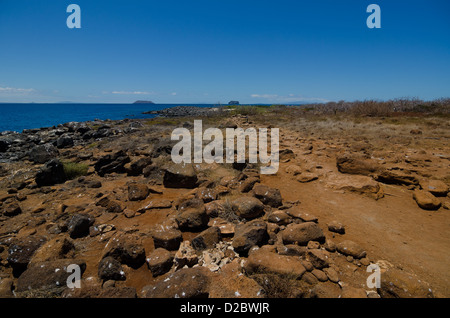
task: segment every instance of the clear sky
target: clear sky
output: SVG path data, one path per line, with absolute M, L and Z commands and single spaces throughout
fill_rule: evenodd
M 319 0 L 315 1 L 217 0 L 102 1 L 84 0 L 0 0 L 0 102 L 132 102 L 136 100 L 151 100 L 157 103 L 226 103 L 232 99 L 245 103 L 283 103 L 412 97 L 431 99 L 450 96 L 450 1 L 378 0 Z M 66 7 L 73 2 L 81 7 L 81 29 L 68 29 Z M 368 29 L 366 7 L 373 2 L 381 7 L 381 29 Z

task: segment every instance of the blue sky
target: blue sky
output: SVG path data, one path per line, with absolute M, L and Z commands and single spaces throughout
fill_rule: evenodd
M 157 103 L 226 103 L 232 99 L 245 103 L 283 103 L 412 97 L 431 99 L 450 96 L 450 1 L 378 0 L 267 1 L 225 0 L 156 1 L 28 0 L 0 0 L 0 102 L 132 102 L 136 100 L 151 100 Z M 366 7 L 373 2 L 381 7 L 381 29 L 368 29 Z M 66 8 L 73 2 L 81 7 L 81 29 L 68 29 Z

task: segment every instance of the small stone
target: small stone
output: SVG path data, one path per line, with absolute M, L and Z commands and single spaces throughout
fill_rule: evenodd
M 277 248 L 278 254 L 282 255 L 295 256 L 302 256 L 306 254 L 307 250 L 304 246 L 300 246 L 293 244 L 289 244 L 287 245 L 281 245 L 283 246 Z
M 326 268 L 323 269 L 323 270 L 327 276 L 330 281 L 334 283 L 338 283 L 339 281 L 339 277 L 337 271 L 330 267 Z
M 423 190 L 418 190 L 416 189 L 413 194 L 413 197 L 416 202 L 420 208 L 427 210 L 437 210 L 441 206 L 441 202 L 434 195 L 427 191 Z
M 345 227 L 342 223 L 335 221 L 333 221 L 328 224 L 328 229 L 329 231 L 341 234 L 345 234 Z
M 371 265 L 370 264 L 370 260 L 366 257 L 360 259 L 360 263 L 365 266 Z
M 327 251 L 331 252 L 335 252 L 337 247 L 336 248 L 336 244 L 332 241 L 328 239 L 327 239 L 325 243 L 324 242 L 324 247 Z
M 287 210 L 286 209 L 287 214 L 288 214 L 294 218 L 297 218 L 303 221 L 304 222 L 312 222 L 317 223 L 318 221 L 318 217 L 316 216 L 301 210 L 297 207 L 293 207 Z
M 183 266 L 192 267 L 198 263 L 198 257 L 195 250 L 194 249 L 191 244 L 190 241 L 183 241 L 180 245 L 180 246 L 174 257 L 174 262 L 176 266 L 177 270 L 178 269 L 185 267 Z
M 315 268 L 320 269 L 324 268 L 329 266 L 329 254 L 328 252 L 324 250 L 313 249 L 308 251 L 308 258 Z
M 324 271 L 317 269 L 313 269 L 311 273 L 321 282 L 324 282 L 328 280 L 328 278 Z
M 302 265 L 303 265 L 308 272 L 310 272 L 314 270 L 314 268 L 313 264 L 309 261 L 305 260 L 301 260 Z
M 298 182 L 305 183 L 313 181 L 318 179 L 318 175 L 314 173 L 304 172 L 300 173 L 302 174 L 297 175 L 296 179 Z
M 291 219 L 289 215 L 285 212 L 280 210 L 279 210 L 272 212 L 269 216 L 268 221 L 279 225 L 286 225 L 290 223 L 291 223 Z
M 265 185 L 260 184 L 256 184 L 253 188 L 252 190 L 252 194 L 257 198 L 264 204 L 276 208 L 282 205 L 282 198 L 279 190 Z
M 310 272 L 305 272 L 307 273 L 304 273 L 301 279 L 303 281 L 311 285 L 314 285 L 318 283 L 318 279 Z
M 126 208 L 123 212 L 126 218 L 132 218 L 136 215 L 136 211 L 131 209 Z
M 210 219 L 209 223 L 208 224 L 209 227 L 218 227 L 222 236 L 230 236 L 234 234 L 235 230 L 235 225 L 221 218 L 217 217 L 217 218 Z
M 309 241 L 307 245 L 307 248 L 310 249 L 319 249 L 320 247 L 320 243 L 316 241 Z
M 17 202 L 15 202 L 6 206 L 6 207 L 3 211 L 3 215 L 8 216 L 10 217 L 15 216 L 21 213 L 23 213 L 22 212 L 21 208 Z
M 145 184 L 141 184 L 135 183 L 134 184 L 130 184 L 128 187 L 128 197 L 130 201 L 138 201 L 146 199 L 149 194 L 150 190 L 148 188 Z

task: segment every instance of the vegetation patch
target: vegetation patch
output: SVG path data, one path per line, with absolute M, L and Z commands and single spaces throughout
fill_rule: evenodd
M 63 161 L 62 163 L 66 177 L 70 180 L 83 176 L 87 175 L 88 170 L 88 166 L 87 164 L 71 162 L 67 161 Z

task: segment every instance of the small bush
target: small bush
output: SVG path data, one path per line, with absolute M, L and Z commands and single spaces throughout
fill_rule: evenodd
M 67 179 L 74 179 L 78 177 L 87 175 L 88 169 L 88 165 L 80 163 L 70 162 L 66 161 L 61 163 L 63 163 L 63 165 L 64 171 L 66 175 Z
M 296 280 L 288 275 L 281 275 L 264 273 L 260 273 L 249 276 L 253 279 L 260 285 L 264 292 L 265 298 L 290 298 L 297 297 L 299 292 Z

